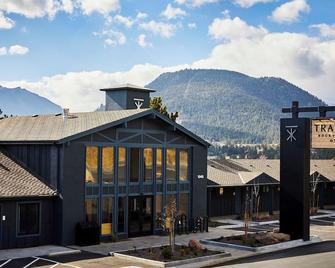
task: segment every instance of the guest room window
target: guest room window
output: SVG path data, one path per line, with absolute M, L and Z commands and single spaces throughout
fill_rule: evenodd
M 40 203 L 21 203 L 19 204 L 18 205 L 18 235 L 21 236 L 30 235 L 34 235 L 39 234 L 40 228 Z

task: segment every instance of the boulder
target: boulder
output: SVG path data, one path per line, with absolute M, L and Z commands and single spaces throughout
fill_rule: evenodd
M 285 242 L 290 240 L 290 235 L 283 233 L 273 233 L 273 237 L 274 237 L 281 242 Z
M 192 239 L 191 239 L 188 244 L 189 247 L 193 249 L 195 249 L 199 251 L 203 251 L 205 248 L 201 245 L 199 241 Z
M 274 244 L 279 242 L 281 242 L 272 235 L 274 234 L 269 232 L 267 233 L 262 233 L 258 234 L 255 236 L 255 240 L 261 244 L 265 245 L 269 245 Z

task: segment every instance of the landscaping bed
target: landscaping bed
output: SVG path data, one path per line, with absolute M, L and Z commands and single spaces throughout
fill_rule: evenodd
M 267 231 L 269 232 L 249 233 L 246 240 L 245 235 L 239 235 L 227 237 L 220 237 L 215 239 L 203 240 L 199 241 L 203 244 L 209 245 L 213 246 L 227 248 L 225 247 L 255 252 L 270 252 L 283 249 L 292 248 L 313 243 L 321 241 L 318 237 L 311 237 L 311 240 L 307 241 L 303 241 L 302 239 L 290 240 L 289 235 L 277 232 L 273 232 Z
M 121 253 L 136 257 L 165 262 L 168 261 L 174 261 L 195 258 L 209 256 L 217 254 L 222 252 L 212 251 L 205 249 L 201 250 L 187 246 L 179 245 L 175 245 L 175 252 L 172 254 L 170 246 L 164 246 L 148 248 L 129 250 Z
M 196 267 L 205 267 L 222 263 L 223 258 L 230 256 L 232 255 L 226 252 L 220 251 L 215 251 L 209 250 L 199 243 L 199 241 L 194 240 L 190 240 L 189 245 L 176 245 L 173 254 L 170 246 L 168 245 L 146 248 L 132 248 L 134 249 L 118 252 L 114 252 L 110 254 L 123 259 L 138 261 L 150 265 L 161 267 L 174 267 L 189 264 L 196 265 Z
M 270 232 L 261 232 L 257 233 L 253 233 L 251 234 L 249 233 L 246 239 L 245 235 L 241 235 L 226 237 L 222 237 L 224 236 L 211 240 L 217 242 L 235 244 L 243 246 L 254 247 L 259 247 L 271 245 L 283 242 L 286 242 L 290 240 L 290 236 L 282 233 Z

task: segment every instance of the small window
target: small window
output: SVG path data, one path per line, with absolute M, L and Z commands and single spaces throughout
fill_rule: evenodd
M 22 203 L 18 205 L 18 235 L 21 236 L 30 235 L 34 235 L 39 234 L 40 228 L 40 203 Z

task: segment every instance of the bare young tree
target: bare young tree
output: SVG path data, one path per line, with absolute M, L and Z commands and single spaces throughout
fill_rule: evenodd
M 252 216 L 253 208 L 252 210 L 253 204 L 253 195 L 248 193 L 250 192 L 249 191 L 247 187 L 246 189 L 245 196 L 244 213 L 243 220 L 244 218 L 244 234 L 245 242 L 248 238 L 249 226 Z
M 254 199 L 256 211 L 256 216 L 258 220 L 259 217 L 259 210 L 260 196 L 259 191 L 260 193 L 260 186 L 258 182 L 254 181 L 252 189 L 252 194 L 254 198 L 253 201 Z
M 320 181 L 320 174 L 316 172 L 312 175 L 311 186 L 312 197 L 311 204 L 311 212 L 317 212 L 318 208 L 318 197 L 316 196 L 316 192 L 318 185 Z
M 177 209 L 176 202 L 175 200 L 171 200 L 164 209 L 164 211 L 162 214 L 162 218 L 161 222 L 163 230 L 164 230 L 168 233 L 169 237 L 169 244 L 171 248 L 172 253 L 174 253 L 175 247 L 175 224 L 177 217 Z

